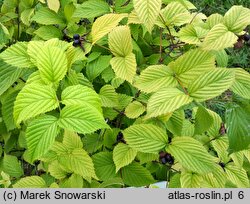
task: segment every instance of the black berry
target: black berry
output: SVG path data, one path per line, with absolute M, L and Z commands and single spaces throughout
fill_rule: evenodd
M 164 156 L 162 159 L 161 157 L 161 162 L 162 164 L 166 164 L 167 162 L 166 158 Z
M 170 165 L 174 164 L 174 158 L 171 154 L 167 153 L 166 153 L 165 157 L 168 164 L 169 163 Z
M 219 165 L 223 168 L 225 168 L 226 165 L 222 162 L 220 162 Z
M 81 44 L 80 40 L 74 40 L 73 45 L 75 47 L 76 47 Z
M 250 35 L 249 34 L 245 34 L 244 37 L 244 39 L 246 42 L 250 40 Z
M 80 39 L 80 35 L 78 34 L 74 34 L 73 39 L 75 40 L 79 40 Z

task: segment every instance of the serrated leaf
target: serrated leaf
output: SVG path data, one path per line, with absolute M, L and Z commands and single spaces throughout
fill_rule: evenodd
M 118 178 L 112 178 L 104 182 L 99 185 L 99 188 L 111 188 L 115 185 L 124 186 L 123 180 L 121 178 L 117 177 Z
M 147 111 L 147 117 L 155 117 L 159 116 L 173 112 L 182 106 L 186 104 L 191 103 L 193 99 L 191 98 L 183 92 L 176 88 L 163 88 L 151 96 L 148 102 Z
M 41 177 L 37 176 L 29 176 L 24 178 L 23 178 L 18 181 L 18 182 L 13 185 L 14 188 L 46 188 L 47 186 L 45 182 Z
M 119 103 L 118 100 L 118 96 L 114 88 L 110 85 L 107 85 L 103 86 L 100 90 L 99 95 L 101 99 L 102 107 L 117 107 Z
M 60 1 L 58 0 L 47 0 L 48 8 L 56 12 L 58 12 L 58 11 L 60 7 Z
M 250 99 L 250 82 L 249 84 L 250 78 L 250 74 L 246 71 L 243 69 L 238 68 L 233 70 L 235 70 L 235 81 L 232 86 L 231 88 L 233 92 L 239 95 L 244 98 L 249 99 Z
M 56 47 L 46 46 L 44 46 L 39 53 L 37 59 L 37 66 L 39 70 L 40 74 L 41 77 L 44 82 L 48 84 L 51 83 L 57 83 L 61 80 L 63 79 L 66 74 L 67 70 L 67 58 L 65 53 L 60 49 Z
M 232 164 L 227 164 L 229 165 L 226 165 L 225 169 L 227 176 L 227 178 L 239 188 L 249 188 L 249 178 L 248 180 L 247 172 L 242 168 L 240 168 Z
M 119 26 L 115 28 L 110 32 L 108 41 L 109 43 L 109 47 L 112 53 L 117 57 L 124 57 L 132 53 L 133 48 L 131 35 L 130 30 L 128 26 Z
M 27 52 L 30 57 L 30 61 L 36 66 L 37 66 L 37 53 L 39 53 L 42 46 L 43 48 L 44 44 L 44 41 L 30 41 L 28 44 L 27 48 Z
M 228 138 L 226 137 L 221 137 L 217 139 L 212 141 L 211 143 L 218 156 L 224 164 L 228 163 L 230 161 L 228 149 L 229 145 Z
M 235 79 L 235 75 L 234 70 L 230 69 L 221 68 L 217 68 L 206 73 L 195 79 L 190 86 L 189 85 L 188 91 L 191 97 L 196 101 L 201 102 L 206 100 L 211 99 L 221 94 L 229 88 L 230 88 L 233 83 Z
M 47 25 L 55 25 L 53 24 L 65 25 L 65 24 L 64 20 L 62 16 L 57 14 L 55 11 L 53 11 L 46 7 L 41 7 L 35 14 L 32 18 L 33 21 L 35 21 L 40 24 Z
M 59 105 L 55 91 L 51 86 L 47 85 L 32 84 L 28 84 L 20 91 L 18 95 L 14 104 L 14 117 L 16 124 L 18 124 L 22 121 L 34 117 L 38 115 L 52 110 L 57 108 Z
M 24 173 L 20 162 L 16 156 L 8 155 L 4 155 L 3 160 L 3 171 L 12 177 L 18 178 L 22 176 Z
M 167 145 L 168 141 L 168 137 L 166 133 L 162 129 L 157 126 L 150 124 L 140 124 L 136 125 L 133 125 L 123 131 L 124 136 L 125 140 L 128 144 L 130 146 L 134 149 L 142 152 L 149 153 L 157 153 Z
M 143 23 L 145 25 L 149 32 L 151 32 L 154 25 L 160 12 L 162 1 L 160 0 L 149 0 L 151 1 L 145 0 L 133 0 L 134 8 L 139 18 Z
M 65 130 L 64 132 L 63 143 L 68 149 L 72 150 L 76 148 L 83 148 L 83 144 L 81 140 L 81 137 L 76 133 L 69 131 Z
M 84 2 L 80 5 L 77 8 L 73 15 L 73 17 L 82 18 L 94 18 L 100 16 L 104 14 L 110 13 L 110 8 L 108 4 L 107 3 L 100 0 L 89 0 L 85 2 Z
M 73 173 L 75 174 L 73 174 L 68 178 L 64 179 L 60 184 L 60 188 L 82 188 L 83 186 L 83 180 L 81 176 L 77 174 Z
M 144 70 L 136 81 L 135 86 L 141 90 L 147 93 L 155 92 L 165 87 L 176 87 L 178 84 L 177 80 L 174 77 L 174 72 L 168 67 L 164 65 L 153 65 L 148 67 Z
M 89 63 L 86 68 L 86 73 L 89 80 L 92 81 L 97 77 L 109 66 L 110 66 L 110 61 L 112 57 L 111 55 L 103 55 L 90 62 Z
M 97 93 L 92 89 L 86 86 L 80 85 L 76 85 L 74 86 L 70 86 L 63 90 L 61 97 L 61 102 L 67 106 L 76 105 L 80 105 L 87 104 L 95 108 L 101 112 L 101 100 Z
M 95 172 L 94 165 L 91 158 L 86 151 L 80 148 L 77 148 L 75 149 L 69 153 L 70 152 L 65 152 L 62 154 L 58 155 L 58 157 L 59 163 L 72 172 L 73 172 L 80 175 L 84 178 L 88 180 L 92 177 L 97 179 Z
M 103 142 L 103 141 L 101 137 L 102 136 L 96 133 L 93 134 L 85 135 L 83 139 L 83 146 L 86 151 L 91 154 L 96 152 L 101 146 L 102 148 Z
M 142 186 L 146 186 L 155 182 L 155 181 L 151 174 L 146 168 L 135 162 L 133 162 L 133 163 L 129 165 L 122 168 L 122 174 L 124 183 L 131 186 L 138 187 Z
M 110 179 L 116 177 L 115 166 L 115 165 L 112 158 L 112 152 L 101 152 L 92 156 L 92 157 L 94 164 L 97 176 L 102 180 L 105 181 Z
M 2 101 L 2 116 L 6 126 L 8 130 L 9 131 L 15 129 L 16 127 L 13 116 L 14 103 L 16 99 L 18 92 L 19 91 L 14 91 L 14 92 L 5 97 Z
M 235 34 L 228 30 L 228 29 L 225 25 L 221 24 L 217 24 L 211 29 L 205 38 L 201 46 L 203 50 L 222 50 L 226 48 L 233 47 L 233 45 L 237 42 L 238 38 Z
M 201 175 L 195 173 L 189 172 L 182 172 L 181 175 L 180 180 L 181 184 L 181 188 L 200 188 L 202 184 L 203 179 Z
M 94 44 L 103 37 L 115 28 L 118 24 L 123 18 L 127 17 L 127 14 L 107 14 L 98 18 L 93 24 L 91 33 L 92 37 L 92 44 Z
M 202 174 L 212 172 L 214 169 L 216 164 L 214 162 L 214 158 L 207 152 L 205 148 L 201 143 L 194 139 L 190 137 L 177 137 L 173 138 L 171 143 L 166 149 L 167 152 L 171 153 L 171 154 L 175 159 L 175 161 L 180 162 L 181 165 L 188 170 L 198 173 Z
M 114 148 L 113 153 L 113 158 L 116 168 L 116 172 L 117 172 L 123 167 L 128 165 L 134 160 L 137 153 L 137 151 L 132 148 L 129 147 L 129 146 L 122 143 L 120 143 Z
M 227 180 L 225 171 L 218 165 L 214 171 L 214 172 L 204 175 L 203 178 L 202 187 L 205 188 L 224 188 L 225 186 L 226 180 Z
M 31 62 L 27 53 L 27 49 L 28 43 L 26 42 L 19 42 L 11 46 L 1 53 L 0 56 L 1 59 L 8 64 L 19 68 L 29 68 L 34 66 Z
M 250 9 L 242 6 L 238 6 L 234 5 L 236 6 L 232 6 L 226 13 L 224 17 L 224 23 L 230 31 L 234 32 L 235 33 L 239 33 L 243 31 L 243 29 L 247 27 L 250 23 Z
M 212 53 L 200 50 L 201 49 L 195 49 L 189 51 L 183 55 L 173 62 L 172 62 L 168 65 L 174 72 L 179 81 L 185 86 L 189 85 L 189 84 L 193 83 L 193 80 L 204 73 L 215 68 L 215 59 Z
M 57 179 L 62 179 L 66 177 L 67 177 L 68 173 L 56 159 L 55 161 L 51 162 L 48 167 L 48 172 L 49 172 L 51 176 L 55 177 Z
M 0 63 L 0 95 L 1 95 L 20 77 L 23 72 L 23 70 L 12 66 L 5 63 L 1 60 Z
M 130 54 L 124 57 L 115 57 L 111 59 L 110 63 L 117 77 L 121 78 L 122 79 L 126 80 L 131 83 L 132 83 L 133 79 L 136 74 L 136 68 L 137 66 L 135 56 L 133 53 Z
M 134 119 L 139 117 L 141 115 L 146 111 L 146 107 L 141 103 L 137 101 L 135 101 L 131 103 L 126 107 L 125 111 L 125 115 L 130 118 Z
M 60 114 L 60 118 L 58 122 L 59 126 L 68 130 L 69 130 L 84 134 L 91 133 L 99 129 L 105 128 L 109 128 L 110 127 L 106 124 L 102 115 L 98 110 L 87 104 L 83 105 L 73 105 L 67 106 L 63 108 Z
M 205 108 L 201 106 L 200 107 L 199 106 L 195 115 L 195 134 L 202 134 L 210 128 L 213 123 L 213 118 L 209 113 L 206 108 Z
M 26 137 L 27 145 L 29 153 L 31 157 L 32 162 L 33 161 L 39 158 L 47 153 L 49 149 L 52 145 L 59 131 L 58 129 L 57 122 L 58 119 L 56 117 L 48 115 L 44 115 L 32 121 L 28 126 L 25 137 Z
M 226 116 L 227 133 L 229 140 L 229 147 L 230 151 L 239 151 L 245 149 L 247 149 L 250 143 L 250 125 L 249 127 L 250 121 L 250 110 L 248 106 L 244 108 L 237 105 L 234 106 L 236 107 L 231 107 L 227 109 Z
M 61 29 L 56 28 L 55 26 L 49 25 L 47 26 L 42 26 L 35 31 L 34 33 L 39 37 L 44 40 L 48 40 L 54 38 L 59 38 L 59 40 L 62 36 L 62 34 L 60 30 Z

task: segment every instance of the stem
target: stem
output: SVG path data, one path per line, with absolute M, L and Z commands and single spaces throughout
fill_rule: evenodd
M 175 77 L 177 80 L 179 84 L 182 88 L 185 93 L 185 94 L 189 96 L 189 93 L 188 92 L 180 80 L 180 79 L 177 78 L 179 77 Z
M 160 61 L 159 59 L 160 63 L 162 63 L 163 60 L 162 55 L 162 28 L 160 28 Z

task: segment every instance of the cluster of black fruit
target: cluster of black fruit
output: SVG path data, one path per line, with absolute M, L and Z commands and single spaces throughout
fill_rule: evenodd
M 250 42 L 250 33 L 249 35 L 248 33 L 244 35 L 244 41 L 248 42 L 249 40 Z
M 160 152 L 159 155 L 159 159 L 162 164 L 167 164 L 168 162 L 169 165 L 173 165 L 174 163 L 174 158 L 171 154 L 164 152 Z
M 73 39 L 74 40 L 73 45 L 74 47 L 81 46 L 81 38 L 79 34 L 74 34 Z

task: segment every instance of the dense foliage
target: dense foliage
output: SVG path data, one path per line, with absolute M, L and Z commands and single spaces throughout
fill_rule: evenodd
M 250 74 L 242 68 L 228 67 L 229 53 L 228 48 L 234 47 L 239 41 L 246 42 L 249 36 L 245 29 L 250 23 L 250 9 L 237 5 L 230 8 L 224 15 L 214 14 L 207 16 L 201 12 L 188 0 L 118 0 L 114 1 L 94 0 L 81 1 L 73 0 L 3 0 L 1 4 L 0 29 L 0 171 L 0 186 L 5 187 L 107 187 L 148 186 L 158 181 L 168 181 L 168 187 L 249 187 L 250 165 Z

